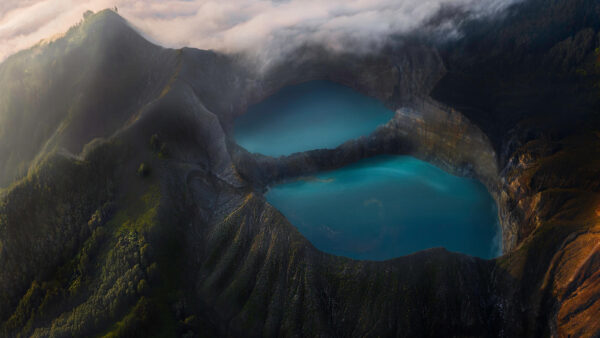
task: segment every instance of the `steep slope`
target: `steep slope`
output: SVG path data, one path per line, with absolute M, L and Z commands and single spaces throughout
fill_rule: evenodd
M 481 127 L 495 145 L 502 161 L 506 161 L 515 147 L 509 137 L 515 134 L 514 129 L 527 129 L 530 138 L 539 137 L 539 129 L 546 133 L 551 132 L 560 138 L 580 127 L 581 122 L 596 114 L 600 106 L 600 93 L 595 85 L 600 81 L 600 72 L 596 64 L 600 42 L 600 6 L 594 0 L 552 1 L 528 0 L 513 6 L 504 17 L 495 20 L 470 22 L 465 25 L 466 37 L 450 43 L 440 49 L 449 72 L 438 84 L 432 94 L 434 98 L 462 111 L 467 117 Z

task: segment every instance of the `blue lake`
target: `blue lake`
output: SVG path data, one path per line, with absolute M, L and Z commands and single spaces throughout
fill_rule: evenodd
M 500 253 L 500 233 L 495 202 L 482 184 L 475 180 L 451 175 L 432 165 L 409 156 L 380 156 L 362 161 L 342 168 L 271 187 L 266 195 L 267 200 L 285 215 L 314 246 L 326 252 L 358 259 L 385 260 L 433 247 L 444 247 L 448 250 L 485 258 L 497 257 Z
M 393 117 L 394 112 L 386 108 L 380 101 L 362 94 L 350 88 L 328 81 L 311 81 L 302 84 L 286 87 L 260 103 L 250 106 L 245 114 L 236 119 L 234 127 L 234 137 L 236 142 L 251 152 L 272 156 L 278 156 L 315 149 L 334 148 L 351 139 L 370 134 L 378 125 L 386 123 Z
M 407 156 L 379 156 L 343 168 L 271 187 L 266 196 L 267 200 L 278 209 L 318 248 L 326 252 L 358 259 L 385 260 L 433 247 L 444 247 L 451 250 L 485 258 L 495 257 L 499 254 L 500 240 L 496 204 L 483 185 L 475 180 L 453 176 L 430 164 Z M 347 87 L 327 81 L 312 81 L 282 89 L 262 102 L 250 107 L 248 112 L 235 120 L 234 136 L 237 142 L 251 152 L 274 156 L 322 148 L 333 148 L 348 140 L 371 133 L 378 125 L 386 123 L 394 114 L 377 100 L 359 93 Z

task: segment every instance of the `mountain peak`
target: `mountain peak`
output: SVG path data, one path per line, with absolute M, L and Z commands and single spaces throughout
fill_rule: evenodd
M 112 9 L 105 9 L 95 13 L 91 11 L 88 11 L 83 14 L 85 22 L 90 21 L 96 22 L 102 24 L 115 23 L 119 22 L 123 24 L 127 23 L 125 19 Z
M 110 36 L 115 33 L 119 35 L 137 35 L 141 37 L 139 34 L 126 20 L 113 10 L 109 9 L 105 9 L 96 13 L 88 12 L 84 13 L 84 21 L 77 27 L 87 34 L 92 34 L 96 32 L 103 32 L 102 36 Z

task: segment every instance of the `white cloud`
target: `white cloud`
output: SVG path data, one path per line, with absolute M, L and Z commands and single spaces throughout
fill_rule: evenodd
M 214 49 L 231 53 L 242 52 L 263 59 L 289 52 L 305 43 L 317 43 L 337 50 L 366 51 L 382 45 L 390 36 L 418 30 L 444 7 L 453 6 L 467 9 L 470 16 L 484 16 L 496 13 L 517 0 L 297 0 L 277 1 L 255 0 L 39 0 L 2 0 L 0 7 L 0 60 L 43 39 L 65 31 L 79 20 L 86 9 L 96 11 L 110 7 L 118 6 L 120 14 L 154 41 L 169 47 L 189 46 L 204 49 Z

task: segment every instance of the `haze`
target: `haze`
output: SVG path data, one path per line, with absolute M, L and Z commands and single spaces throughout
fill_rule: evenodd
M 279 1 L 245 0 L 216 1 L 204 0 L 82 0 L 5 0 L 0 3 L 0 61 L 19 50 L 27 48 L 44 39 L 51 39 L 64 32 L 79 21 L 86 10 L 96 11 L 117 6 L 120 13 L 150 40 L 167 47 L 180 47 L 187 46 L 205 49 L 213 49 L 229 53 L 243 53 L 267 62 L 291 52 L 296 48 L 306 43 L 322 45 L 335 50 L 359 52 L 373 51 L 385 44 L 390 37 L 423 29 L 443 31 L 446 36 L 456 35 L 456 24 L 467 18 L 495 15 L 517 0 L 297 0 Z

